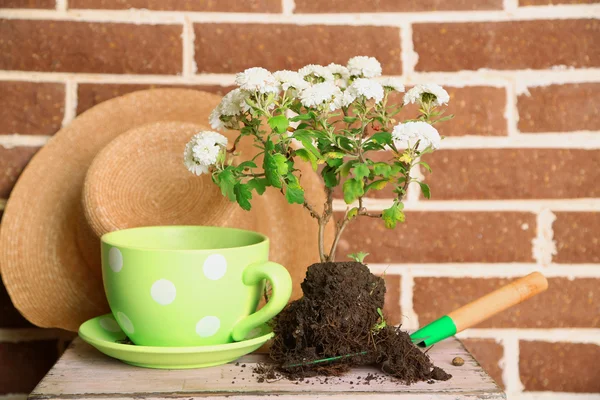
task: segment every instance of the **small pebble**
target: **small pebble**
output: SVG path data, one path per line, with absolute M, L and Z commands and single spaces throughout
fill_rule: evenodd
M 452 359 L 452 365 L 456 366 L 460 366 L 464 365 L 464 359 L 463 359 L 460 357 L 456 357 Z

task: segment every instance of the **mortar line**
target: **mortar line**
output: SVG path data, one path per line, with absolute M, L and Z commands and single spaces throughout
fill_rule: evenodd
M 504 367 L 502 372 L 502 376 L 506 392 L 509 397 L 513 394 L 523 392 L 524 387 L 520 380 L 519 349 L 519 339 L 515 337 L 504 337 L 502 340 L 503 345 L 504 363 Z
M 294 14 L 295 6 L 295 0 L 282 0 L 282 14 L 288 16 L 290 16 Z
M 55 8 L 57 12 L 64 13 L 66 13 L 68 9 L 68 0 L 56 0 Z
M 526 341 L 540 341 L 552 343 L 564 342 L 588 344 L 596 344 L 600 345 L 600 328 L 470 328 L 457 334 L 457 337 L 461 339 L 491 339 L 499 341 L 506 339 L 514 339 Z
M 521 92 L 525 88 L 559 84 L 580 83 L 595 83 L 600 82 L 600 68 L 584 68 L 582 69 L 554 70 L 487 70 L 443 72 L 412 72 L 410 79 L 406 79 L 401 75 L 388 75 L 384 77 L 392 77 L 409 80 L 411 84 L 432 82 L 456 88 L 476 86 L 506 87 L 507 82 L 514 81 L 522 82 L 527 86 L 520 87 Z M 203 73 L 187 77 L 179 75 L 118 74 L 107 74 L 76 72 L 45 72 L 10 70 L 0 70 L 0 80 L 19 81 L 64 82 L 68 79 L 72 79 L 80 83 L 162 83 L 183 84 L 187 83 L 202 84 L 214 84 L 229 85 L 234 82 L 235 74 L 219 74 Z
M 20 146 L 25 147 L 39 147 L 45 145 L 52 136 L 46 135 L 25 135 L 13 134 L 11 135 L 0 135 L 0 146 L 9 149 Z
M 544 209 L 548 209 L 552 211 L 571 211 L 575 212 L 600 211 L 600 198 L 575 198 L 573 199 L 532 199 L 514 200 L 510 199 L 498 200 L 425 200 L 417 202 L 412 202 L 408 201 L 404 202 L 404 209 L 407 211 L 437 211 L 441 212 L 454 211 L 475 212 L 488 211 L 493 212 L 512 211 L 538 213 Z M 381 211 L 386 208 L 388 208 L 394 199 L 393 198 L 381 199 L 365 198 L 363 202 L 365 207 L 372 211 Z M 340 199 L 335 199 L 333 205 L 334 211 L 344 211 L 347 205 Z
M 557 254 L 556 242 L 553 240 L 554 234 L 552 225 L 556 219 L 556 215 L 549 209 L 545 208 L 538 213 L 536 217 L 536 237 L 532 239 L 532 256 L 540 266 L 544 267 L 551 264 L 553 256 Z
M 414 308 L 414 280 L 409 269 L 401 274 L 400 302 L 401 314 L 401 323 L 404 329 L 417 329 L 419 326 L 419 320 Z
M 274 13 L 238 13 L 216 12 L 163 11 L 140 9 L 118 10 L 108 10 L 70 9 L 65 12 L 53 10 L 9 9 L 2 9 L 3 17 L 10 19 L 42 19 L 97 22 L 165 24 L 180 23 L 186 13 L 193 22 L 208 23 L 256 23 L 267 24 L 272 23 L 298 25 L 310 25 L 314 24 L 360 26 L 388 26 L 399 27 L 403 22 L 416 23 L 459 23 L 570 19 L 594 19 L 600 10 L 600 6 L 592 3 L 582 5 L 561 5 L 526 7 L 520 7 L 516 10 L 462 11 L 410 12 L 372 13 L 318 13 L 294 14 L 294 18 L 282 18 L 282 14 Z
M 408 80 L 413 74 L 415 70 L 415 67 L 418 61 L 418 54 L 414 50 L 412 31 L 412 26 L 410 22 L 403 22 L 400 27 L 399 33 L 400 37 L 400 58 L 402 66 L 402 76 Z
M 62 128 L 66 126 L 74 119 L 77 114 L 78 94 L 77 95 L 78 87 L 78 83 L 70 79 L 65 82 L 65 92 L 64 115 L 61 124 Z M 1 144 L 1 138 L 0 141 Z
M 503 8 L 506 12 L 513 13 L 518 11 L 519 9 L 519 0 L 503 0 Z
M 518 126 L 519 114 L 518 110 L 516 94 L 516 83 L 512 80 L 507 83 L 505 88 L 506 102 L 505 115 L 506 121 L 507 135 L 510 137 L 519 135 Z
M 183 76 L 184 79 L 188 79 L 194 76 L 197 71 L 197 66 L 195 60 L 195 32 L 193 28 L 193 24 L 187 16 L 185 16 L 183 25 L 182 34 L 182 54 Z
M 447 278 L 488 279 L 508 279 L 521 277 L 535 271 L 541 271 L 548 278 L 585 279 L 600 279 L 600 264 L 554 264 L 544 267 L 534 263 L 487 263 L 483 262 L 459 263 L 379 263 L 368 263 L 372 271 L 379 273 L 385 272 L 389 274 L 402 275 L 408 272 L 414 278 L 436 278 L 440 277 Z

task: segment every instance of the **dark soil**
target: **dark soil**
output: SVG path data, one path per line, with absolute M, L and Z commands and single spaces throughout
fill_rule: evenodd
M 271 350 L 271 358 L 276 362 L 278 371 L 293 379 L 318 375 L 341 375 L 353 366 L 371 364 L 379 366 L 383 372 L 407 384 L 421 381 L 450 379 L 451 375 L 434 366 L 427 355 L 412 344 L 408 333 L 391 326 L 383 326 L 380 312 L 384 307 L 385 283 L 383 279 L 372 274 L 366 266 L 358 262 L 316 263 L 308 268 L 307 275 L 301 286 L 304 294 L 302 298 L 291 303 L 274 320 L 275 337 Z M 341 357 L 327 362 L 314 362 L 333 357 Z

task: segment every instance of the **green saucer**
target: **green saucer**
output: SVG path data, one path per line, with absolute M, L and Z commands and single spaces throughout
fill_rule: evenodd
M 270 327 L 265 324 L 251 331 L 244 341 L 220 345 L 189 347 L 163 347 L 139 346 L 132 344 L 117 323 L 111 313 L 88 320 L 79 327 L 79 336 L 85 341 L 103 353 L 126 363 L 140 367 L 166 369 L 184 369 L 208 367 L 228 363 L 256 350 L 274 336 Z

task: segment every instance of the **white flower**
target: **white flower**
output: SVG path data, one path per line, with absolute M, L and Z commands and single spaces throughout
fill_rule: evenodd
M 412 147 L 419 141 L 419 150 L 422 150 L 430 146 L 434 149 L 439 149 L 441 141 L 441 138 L 437 130 L 431 125 L 423 121 L 410 121 L 412 122 L 400 123 L 394 127 L 392 133 L 392 137 L 397 147 L 401 147 L 405 146 Z
M 421 101 L 423 93 L 428 93 L 433 95 L 437 98 L 433 101 L 433 105 L 440 106 L 448 103 L 449 99 L 449 93 L 440 86 L 436 84 L 418 84 L 411 89 L 405 94 L 404 99 L 404 105 L 411 103 L 417 103 Z
M 259 67 L 248 68 L 243 72 L 236 74 L 235 82 L 241 89 L 253 92 L 257 91 L 260 93 L 277 93 L 280 91 L 278 82 L 273 75 L 266 69 Z
M 282 89 L 285 91 L 291 88 L 299 90 L 306 89 L 309 85 L 298 72 L 287 70 L 281 70 L 273 73 L 274 76 L 281 85 Z
M 332 73 L 328 68 L 321 65 L 310 64 L 301 68 L 298 72 L 304 80 L 311 81 L 310 77 L 322 78 L 325 81 L 333 81 L 334 77 Z
M 358 97 L 362 96 L 366 99 L 373 99 L 377 103 L 381 102 L 384 96 L 384 90 L 382 85 L 376 81 L 364 78 L 359 78 L 354 80 L 344 93 L 343 100 L 343 105 L 347 106 L 351 103 Z
M 224 116 L 236 116 L 249 110 L 249 105 L 245 102 L 249 95 L 248 93 L 240 89 L 234 89 L 225 95 L 218 106 L 211 112 L 209 119 L 210 124 L 213 129 L 223 129 L 225 125 L 220 117 Z
M 357 56 L 352 58 L 348 62 L 347 67 L 351 76 L 361 77 L 366 78 L 371 78 L 381 76 L 382 70 L 381 65 L 378 60 L 373 57 L 363 56 Z
M 192 137 L 185 147 L 184 156 L 184 163 L 188 170 L 196 175 L 200 175 L 209 171 L 209 167 L 217 162 L 220 153 L 227 145 L 228 141 L 226 137 L 216 132 L 208 131 L 201 131 Z
M 342 88 L 346 88 L 348 85 L 348 81 L 350 77 L 349 70 L 344 66 L 334 63 L 330 63 L 327 67 L 333 75 L 335 83 L 338 87 Z
M 405 88 L 401 80 L 397 78 L 387 78 L 380 82 L 384 88 L 385 88 L 400 92 L 404 92 Z
M 323 105 L 329 105 L 329 109 L 332 111 L 336 109 L 340 108 L 343 94 L 340 88 L 330 81 L 326 82 L 318 83 L 304 90 L 300 94 L 300 100 L 303 105 L 308 108 L 311 107 L 317 107 Z

